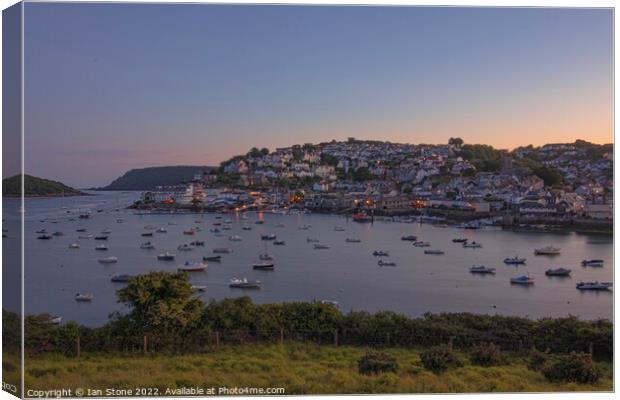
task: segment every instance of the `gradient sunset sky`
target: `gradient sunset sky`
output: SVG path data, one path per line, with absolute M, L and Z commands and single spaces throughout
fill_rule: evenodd
M 25 100 L 26 172 L 80 187 L 106 184 L 129 169 L 157 165 L 214 165 L 253 146 L 273 148 L 299 143 L 346 139 L 351 137 L 413 143 L 446 143 L 449 137 L 458 136 L 470 143 L 485 143 L 501 148 L 583 139 L 599 143 L 613 142 L 613 14 L 610 9 L 474 8 L 253 6 L 109 4 L 25 4 Z

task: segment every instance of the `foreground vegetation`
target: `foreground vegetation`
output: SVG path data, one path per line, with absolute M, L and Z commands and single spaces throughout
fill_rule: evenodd
M 430 314 L 413 318 L 391 312 L 351 312 L 344 314 L 331 304 L 300 302 L 256 305 L 247 297 L 204 303 L 195 295 L 186 273 L 153 272 L 130 279 L 128 285 L 118 291 L 118 299 L 128 307 L 127 313 L 112 315 L 109 323 L 99 328 L 83 327 L 72 322 L 59 326 L 52 325 L 48 315 L 28 316 L 25 321 L 26 381 L 30 388 L 55 388 L 60 381 L 71 385 L 98 387 L 142 385 L 174 388 L 193 385 L 286 387 L 287 393 L 459 392 L 510 391 L 607 390 L 612 389 L 613 325 L 607 320 L 584 321 L 575 317 L 534 320 L 516 317 L 462 313 Z M 3 363 L 4 374 L 15 374 L 19 363 L 8 354 L 21 348 L 20 321 L 16 314 L 4 311 L 3 316 L 3 345 L 6 357 Z
M 305 343 L 286 342 L 281 344 L 224 346 L 213 352 L 199 355 L 155 356 L 112 356 L 107 354 L 83 356 L 79 359 L 56 355 L 47 355 L 27 359 L 25 381 L 27 389 L 54 389 L 59 387 L 130 388 L 138 386 L 157 387 L 163 392 L 168 388 L 199 386 L 210 387 L 283 387 L 287 394 L 368 393 L 425 393 L 549 391 L 612 391 L 612 371 L 610 363 L 597 363 L 602 371 L 602 377 L 597 384 L 584 384 L 548 381 L 542 373 L 528 368 L 526 358 L 510 354 L 502 365 L 487 367 L 472 365 L 463 354 L 464 366 L 437 373 L 426 370 L 421 362 L 419 349 L 392 348 L 383 350 L 388 356 L 396 360 L 399 367 L 396 372 L 365 374 L 358 372 L 358 360 L 366 354 L 365 348 L 347 346 L 337 347 Z M 17 360 L 5 359 L 5 363 L 18 364 Z M 13 379 L 10 372 L 5 379 Z

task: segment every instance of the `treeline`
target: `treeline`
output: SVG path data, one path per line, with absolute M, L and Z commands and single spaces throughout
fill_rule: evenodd
M 71 322 L 60 326 L 50 325 L 48 315 L 27 316 L 25 323 L 25 350 L 32 355 L 49 352 L 56 352 L 70 355 L 76 353 L 76 338 L 80 338 L 82 351 L 99 352 L 122 351 L 141 348 L 144 340 L 148 340 L 151 349 L 179 352 L 191 352 L 206 351 L 216 345 L 264 341 L 297 340 L 328 344 L 363 346 L 375 346 L 424 347 L 450 343 L 456 348 L 467 349 L 482 343 L 492 343 L 508 351 L 529 351 L 531 347 L 559 354 L 592 351 L 597 359 L 611 360 L 613 355 L 613 324 L 607 320 L 586 321 L 573 317 L 534 320 L 518 317 L 464 313 L 426 314 L 416 319 L 392 312 L 373 313 L 354 311 L 344 314 L 333 305 L 316 302 L 293 302 L 277 304 L 254 304 L 249 297 L 212 301 L 206 304 L 194 295 L 187 274 L 156 272 L 133 279 L 127 286 L 119 291 L 119 300 L 131 307 L 129 313 L 113 315 L 109 323 L 99 328 L 84 327 Z M 10 337 L 19 331 L 19 320 L 15 314 L 3 311 L 4 348 L 19 346 L 19 337 Z
M 25 174 L 24 176 L 24 196 L 28 197 L 45 196 L 59 196 L 63 195 L 67 196 L 84 195 L 85 193 L 63 184 L 63 183 L 51 180 L 40 178 Z M 13 197 L 22 196 L 22 175 L 16 175 L 12 177 L 3 179 L 3 196 Z

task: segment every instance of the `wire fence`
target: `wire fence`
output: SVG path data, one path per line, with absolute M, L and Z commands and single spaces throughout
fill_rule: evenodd
M 349 330 L 280 330 L 229 330 L 215 331 L 205 330 L 193 332 L 188 335 L 160 335 L 151 333 L 118 337 L 83 334 L 45 340 L 31 341 L 26 343 L 26 350 L 36 354 L 47 353 L 58 353 L 70 356 L 79 357 L 85 354 L 108 352 L 136 355 L 159 354 L 181 354 L 213 352 L 225 346 L 261 344 L 307 343 L 330 346 L 351 346 L 371 348 L 406 348 L 425 347 L 448 343 L 455 348 L 464 350 L 479 344 L 492 343 L 507 351 L 526 353 L 536 346 L 536 341 L 532 337 L 509 338 L 483 333 L 475 335 L 426 334 L 413 331 L 393 330 L 379 330 L 368 332 Z M 571 351 L 590 353 L 593 357 L 598 356 L 606 358 L 614 351 L 607 343 L 581 342 L 571 346 Z

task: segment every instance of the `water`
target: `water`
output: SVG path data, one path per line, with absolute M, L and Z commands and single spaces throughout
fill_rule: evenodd
M 474 231 L 420 224 L 377 222 L 373 224 L 359 224 L 340 216 L 316 215 L 281 215 L 249 213 L 246 221 L 239 215 L 228 215 L 216 220 L 216 215 L 137 215 L 123 208 L 136 198 L 136 193 L 104 193 L 94 196 L 59 199 L 27 199 L 25 237 L 26 255 L 25 314 L 48 312 L 91 326 L 103 325 L 111 312 L 124 309 L 117 301 L 115 293 L 123 284 L 109 282 L 113 273 L 141 274 L 150 271 L 175 271 L 178 264 L 191 259 L 200 259 L 217 247 L 230 247 L 234 253 L 223 255 L 222 263 L 210 262 L 206 272 L 190 273 L 193 284 L 207 286 L 206 292 L 199 294 L 205 301 L 247 295 L 259 303 L 290 301 L 332 300 L 338 302 L 341 310 L 389 310 L 414 316 L 427 312 L 467 312 L 538 317 L 576 315 L 587 319 L 612 318 L 613 292 L 579 292 L 574 283 L 584 280 L 612 281 L 613 275 L 613 246 L 611 238 L 569 234 L 519 233 L 492 228 Z M 107 252 L 93 250 L 95 246 L 104 242 L 78 238 L 80 226 L 95 235 L 106 229 L 111 229 Z M 409 234 L 417 235 L 420 240 L 432 242 L 430 248 L 445 250 L 444 256 L 424 255 L 425 248 L 417 248 L 399 238 Z M 227 282 L 233 277 L 255 279 L 262 281 L 261 290 L 231 289 Z M 255 271 L 251 266 L 265 249 L 275 257 L 275 271 Z M 554 257 L 533 256 L 534 248 L 548 245 L 562 247 L 562 255 Z M 370 254 L 377 249 L 387 250 L 397 267 L 378 267 L 378 258 Z M 467 269 L 475 263 L 497 268 L 496 276 L 471 275 Z M 8 219 L 9 237 L 3 241 L 5 246 L 17 246 L 18 219 Z M 466 249 L 452 242 L 453 238 L 462 236 L 483 243 L 483 249 Z M 532 287 L 510 285 L 509 278 L 527 273 L 536 279 Z M 210 230 L 214 224 L 227 218 L 233 219 L 231 230 L 222 230 L 223 236 L 217 238 Z M 561 266 L 572 269 L 572 277 L 545 277 L 544 270 Z M 66 235 L 46 241 L 36 239 L 36 231 L 44 227 L 48 232 L 61 231 Z M 527 266 L 504 266 L 502 259 L 516 255 L 527 257 Z M 203 239 L 206 245 L 189 252 L 176 251 L 177 245 Z M 168 233 L 154 233 L 153 237 L 140 237 L 145 225 L 166 227 Z M 260 234 L 273 233 L 287 242 L 284 247 L 260 240 Z M 605 259 L 605 267 L 581 267 L 580 260 L 590 258 Z M 93 303 L 78 303 L 73 299 L 77 291 L 94 293 Z M 175 262 L 157 261 L 156 255 L 167 250 L 178 255 Z M 316 238 L 331 247 L 326 250 L 315 250 L 307 237 Z M 105 256 L 118 256 L 118 264 L 101 264 L 96 260 Z M 87 220 L 77 219 L 77 213 L 87 210 L 93 211 L 93 217 Z M 198 226 L 203 230 L 193 236 L 183 235 L 183 230 Z M 140 244 L 149 240 L 155 244 L 156 250 L 139 249 Z M 5 252 L 5 261 L 16 263 L 15 254 Z M 241 235 L 243 242 L 228 241 L 229 235 Z M 360 238 L 362 243 L 344 243 L 347 237 Z M 301 224 L 311 224 L 311 230 L 298 230 Z M 80 243 L 80 249 L 68 249 L 71 242 Z M 242 230 L 244 223 L 252 227 L 250 231 Z M 264 219 L 264 225 L 253 224 L 258 219 Z M 344 227 L 345 231 L 334 231 L 336 225 Z

